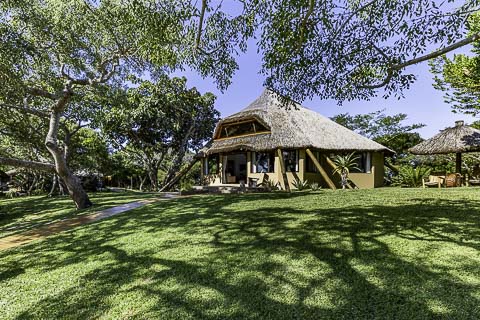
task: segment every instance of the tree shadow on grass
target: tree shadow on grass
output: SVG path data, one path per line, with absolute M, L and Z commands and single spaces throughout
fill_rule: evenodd
M 0 204 L 0 238 L 26 231 L 57 220 L 89 213 L 111 207 L 143 198 L 151 198 L 156 195 L 149 193 L 142 194 L 129 192 L 120 194 L 116 193 L 99 193 L 89 194 L 94 204 L 92 207 L 82 210 L 76 210 L 74 204 L 71 199 L 67 196 L 46 197 L 42 196 L 23 198 L 15 198 L 10 201 L 2 201 Z
M 462 276 L 479 277 L 480 209 L 476 201 L 437 199 L 411 199 L 408 205 L 375 205 L 359 207 L 352 205 L 339 208 L 322 208 L 276 207 L 270 203 L 285 197 L 281 195 L 268 195 L 266 204 L 264 196 L 249 195 L 238 197 L 195 197 L 158 203 L 106 221 L 17 250 L 11 260 L 16 262 L 12 267 L 0 262 L 0 272 L 15 276 L 15 270 L 37 269 L 46 274 L 69 265 L 81 265 L 84 261 L 101 260 L 106 263 L 79 276 L 79 286 L 70 287 L 39 300 L 32 306 L 18 314 L 18 319 L 39 318 L 72 318 L 119 317 L 123 316 L 172 319 L 386 319 L 479 318 L 479 286 L 474 282 L 464 281 Z M 417 261 L 415 250 L 427 250 L 435 255 L 443 246 L 476 255 L 453 264 L 449 261 Z M 134 299 L 124 307 L 118 307 L 116 299 L 131 301 L 130 296 L 143 297 L 146 303 L 139 303 Z M 242 210 L 230 208 L 236 201 L 246 205 Z M 297 194 L 292 196 L 301 201 L 305 195 Z M 0 253 L 0 261 L 10 257 L 6 254 Z M 423 252 L 418 252 L 418 256 L 429 257 Z M 130 245 L 138 240 L 138 246 Z

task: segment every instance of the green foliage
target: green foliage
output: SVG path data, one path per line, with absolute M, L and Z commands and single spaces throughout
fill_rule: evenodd
M 405 186 L 410 187 L 418 187 L 422 186 L 422 180 L 428 177 L 431 171 L 431 168 L 425 167 L 420 166 L 415 168 L 411 166 L 405 165 L 400 167 L 398 176 L 394 178 L 393 185 Z
M 303 181 L 297 178 L 292 183 L 293 186 L 299 191 L 306 190 L 310 188 L 310 184 L 309 184 L 308 180 L 303 180 Z
M 10 189 L 4 193 L 6 197 L 12 199 L 19 196 L 19 194 L 17 190 L 15 189 Z
M 341 175 L 343 174 L 347 174 L 347 175 L 353 170 L 361 170 L 358 166 L 358 162 L 359 158 L 353 151 L 352 153 L 343 155 L 340 154 L 335 156 L 332 160 L 335 165 L 335 170 L 334 168 L 333 173 L 337 173 Z
M 203 146 L 206 140 L 210 139 L 219 117 L 219 112 L 214 108 L 215 96 L 210 93 L 201 94 L 196 88 L 187 88 L 186 78 L 170 78 L 165 75 L 157 77 L 156 82 L 135 80 L 138 86 L 125 91 L 125 95 L 119 104 L 110 106 L 103 111 L 102 117 L 97 120 L 99 126 L 115 150 L 123 152 L 124 157 L 128 157 L 130 162 L 135 163 L 148 175 L 153 189 L 158 189 L 158 171 L 163 170 L 164 182 L 172 178 L 180 169 L 184 161 L 187 151 L 196 152 Z
M 385 146 L 396 152 L 398 156 L 405 156 L 407 150 L 422 141 L 420 135 L 414 131 L 425 126 L 424 124 L 420 123 L 409 125 L 404 125 L 403 122 L 408 119 L 406 114 L 401 113 L 390 116 L 385 114 L 385 109 L 366 114 L 351 115 L 347 113 L 337 115 L 331 118 L 332 120 L 356 132 Z
M 435 80 L 434 87 L 437 89 L 445 92 L 444 98 L 446 102 L 452 105 L 452 111 L 476 116 L 480 115 L 480 89 L 479 85 L 480 81 L 480 45 L 475 42 L 471 51 L 473 55 L 461 54 L 455 54 L 452 59 L 443 56 L 434 60 L 430 64 L 432 73 L 435 75 L 434 80 Z M 480 14 L 476 13 L 469 17 L 467 25 L 468 31 L 470 35 L 480 32 Z
M 312 191 L 317 191 L 321 189 L 322 188 L 320 184 L 316 182 L 314 182 L 310 184 L 310 187 Z
M 358 162 L 359 158 L 353 151 L 352 153 L 343 155 L 335 155 L 332 161 L 335 165 L 333 172 L 334 174 L 337 173 L 341 176 L 341 184 L 343 190 L 347 186 L 349 177 L 350 170 L 361 170 L 358 166 Z
M 468 16 L 479 8 L 478 0 L 454 1 L 431 0 L 401 1 L 300 1 L 282 0 L 280 1 L 251 1 L 258 3 L 261 8 L 255 8 L 261 28 L 260 49 L 264 52 L 263 73 L 267 76 L 266 85 L 279 93 L 289 96 L 296 101 L 317 96 L 324 98 L 334 98 L 340 101 L 359 99 L 368 99 L 378 94 L 377 88 L 383 87 L 384 96 L 394 95 L 401 97 L 402 91 L 409 88 L 416 76 L 405 71 L 404 63 L 427 53 L 434 48 L 441 48 L 448 44 L 454 43 L 464 36 L 461 31 Z
M 271 191 L 278 190 L 280 189 L 280 185 L 279 182 L 276 182 L 276 184 L 273 180 L 267 179 L 269 180 L 266 180 L 258 186 L 265 188 L 264 189 L 267 191 Z

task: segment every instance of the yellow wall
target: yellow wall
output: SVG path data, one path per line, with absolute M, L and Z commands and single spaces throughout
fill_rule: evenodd
M 383 153 L 376 152 L 372 152 L 371 165 L 371 173 L 350 173 L 349 177 L 358 188 L 365 189 L 383 186 L 384 176 L 384 157 Z M 320 173 L 305 172 L 306 168 L 306 153 L 304 149 L 299 150 L 299 172 L 286 172 L 290 187 L 293 188 L 293 183 L 296 179 L 307 180 L 311 183 L 315 182 L 319 183 L 322 187 L 329 188 L 327 184 Z M 276 150 L 275 152 L 275 165 L 274 163 L 275 172 L 267 174 L 270 180 L 281 185 L 284 190 L 284 183 L 280 165 L 280 159 Z M 204 176 L 204 161 L 202 161 L 202 179 L 208 185 L 218 185 L 223 183 L 219 174 Z M 340 185 L 340 178 L 338 174 L 333 175 L 333 168 L 324 161 L 321 161 L 322 165 L 330 178 L 338 188 Z M 251 152 L 247 152 L 247 178 L 254 178 L 261 179 L 264 174 L 260 173 L 251 173 Z M 219 155 L 219 172 L 222 173 L 223 159 L 222 154 Z

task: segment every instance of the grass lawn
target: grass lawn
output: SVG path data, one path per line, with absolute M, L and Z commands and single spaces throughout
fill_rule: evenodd
M 480 189 L 385 189 L 322 192 L 314 193 L 198 196 L 159 202 L 22 247 L 0 252 L 0 319 L 129 319 L 446 319 L 480 319 Z
M 129 192 L 102 192 L 89 195 L 92 201 L 95 205 L 85 210 L 76 210 L 72 201 L 68 196 L 48 198 L 44 196 L 21 197 L 12 199 L 0 198 L 0 238 L 30 229 L 46 223 L 95 211 L 100 210 L 145 198 L 152 198 L 154 194 Z

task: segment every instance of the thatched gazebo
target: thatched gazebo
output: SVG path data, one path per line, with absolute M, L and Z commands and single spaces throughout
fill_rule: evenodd
M 211 146 L 203 152 L 202 173 L 205 184 L 209 186 L 236 184 L 250 185 L 252 181 L 258 181 L 267 175 L 269 180 L 277 183 L 286 189 L 293 186 L 295 180 L 305 180 L 318 183 L 327 187 L 334 188 L 339 185 L 339 179 L 333 173 L 332 157 L 337 154 L 355 152 L 359 157 L 359 166 L 362 171 L 350 173 L 350 178 L 359 188 L 371 188 L 383 185 L 384 167 L 384 153 L 391 154 L 391 150 L 338 124 L 325 117 L 294 102 L 288 110 L 281 102 L 281 98 L 271 91 L 265 90 L 262 95 L 244 109 L 220 121 L 216 128 Z
M 464 124 L 464 121 L 456 121 L 454 127 L 450 127 L 443 130 L 439 133 L 431 138 L 409 149 L 411 153 L 418 155 L 448 154 L 452 153 L 456 153 L 456 172 L 461 174 L 462 153 L 472 152 L 476 152 L 480 151 L 480 131 Z

